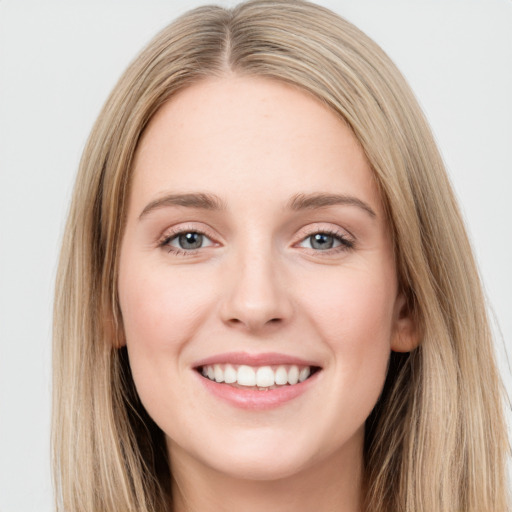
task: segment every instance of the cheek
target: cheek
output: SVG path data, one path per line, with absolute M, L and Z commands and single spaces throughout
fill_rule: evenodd
M 205 303 L 209 300 L 203 280 L 197 278 L 193 280 L 187 279 L 186 273 L 182 273 L 159 267 L 151 267 L 144 263 L 139 264 L 135 263 L 127 266 L 132 272 L 124 272 L 121 267 L 119 282 L 119 295 L 125 333 L 128 344 L 145 345 L 148 349 L 158 349 L 171 348 L 182 339 L 187 339 L 192 335 L 195 328 L 200 324 L 201 316 Z
M 323 281 L 316 281 L 316 292 L 312 290 L 307 294 L 303 290 L 303 311 L 309 311 L 310 319 L 325 345 L 330 350 L 337 382 L 336 388 L 344 391 L 339 396 L 353 403 L 354 410 L 361 409 L 361 415 L 365 417 L 372 409 L 382 389 L 384 382 L 390 353 L 393 330 L 393 317 L 396 289 L 393 279 L 382 278 L 383 273 L 361 272 L 347 272 L 336 273 Z
M 185 272 L 181 272 L 164 265 L 152 265 L 134 258 L 129 261 L 127 257 L 121 264 L 118 288 L 125 336 L 132 374 L 137 391 L 144 406 L 150 415 L 162 428 L 168 426 L 166 422 L 169 411 L 177 411 L 182 404 L 181 397 L 185 393 L 183 375 L 189 370 L 183 366 L 180 355 L 204 323 L 204 316 L 211 301 L 203 280 L 197 279 L 192 280 Z M 171 381 L 173 385 L 165 385 Z
M 127 258 L 121 261 L 119 280 L 119 297 L 126 343 L 130 360 L 130 365 L 135 384 L 143 403 L 151 414 L 158 417 L 159 404 L 173 401 L 171 396 L 159 396 L 163 382 L 167 382 L 170 375 L 177 376 L 172 394 L 177 393 L 181 383 L 181 376 L 187 369 L 183 367 L 183 360 L 180 356 L 203 323 L 211 299 L 208 290 L 212 288 L 199 279 L 191 279 L 187 272 L 161 264 L 144 261 L 135 257 Z
M 392 332 L 394 304 L 396 299 L 396 288 L 392 279 L 385 279 L 382 272 L 347 271 L 334 272 L 321 280 L 316 279 L 315 291 L 309 287 L 309 292 L 303 291 L 300 295 L 303 299 L 303 311 L 310 311 L 311 319 L 327 339 L 334 350 L 362 350 L 376 348 L 376 345 L 385 344 L 389 350 Z

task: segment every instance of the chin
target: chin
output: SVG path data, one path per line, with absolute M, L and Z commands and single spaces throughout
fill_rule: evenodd
M 271 455 L 265 456 L 255 453 L 246 453 L 233 456 L 214 467 L 217 471 L 228 475 L 232 478 L 237 479 L 257 481 L 276 481 L 288 478 L 297 474 L 304 470 L 308 466 L 307 461 L 300 457 L 291 458 L 279 452 L 275 452 Z
M 206 468 L 215 473 L 239 480 L 266 481 L 277 481 L 298 474 L 314 463 L 317 458 L 314 454 L 318 454 L 318 447 L 308 445 L 303 436 L 298 433 L 294 436 L 293 432 L 281 432 L 277 429 L 266 428 L 261 431 L 244 432 L 237 435 L 236 431 L 231 430 L 229 435 L 223 434 L 208 438 L 203 437 L 200 443 L 190 443 L 190 439 L 199 439 L 195 436 L 188 439 L 183 439 L 184 445 L 179 446 L 167 438 L 171 462 L 175 456 L 183 456 L 187 458 L 192 466 Z

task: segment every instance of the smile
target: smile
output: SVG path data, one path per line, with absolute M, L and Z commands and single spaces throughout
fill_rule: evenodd
M 235 386 L 257 388 L 261 390 L 269 390 L 276 389 L 283 386 L 292 386 L 304 381 L 317 371 L 318 367 L 292 365 L 266 366 L 253 367 L 246 365 L 218 364 L 203 365 L 198 369 L 202 375 L 212 381 L 228 384 Z
M 322 367 L 313 361 L 309 361 L 289 355 L 273 353 L 259 354 L 250 354 L 242 352 L 220 354 L 196 362 L 193 366 L 199 382 L 208 394 L 234 407 L 248 410 L 261 411 L 283 406 L 303 395 L 323 376 Z

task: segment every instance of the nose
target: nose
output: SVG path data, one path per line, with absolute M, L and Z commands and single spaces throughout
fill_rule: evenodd
M 292 317 L 293 308 L 289 286 L 286 282 L 286 276 L 270 249 L 265 253 L 260 251 L 256 252 L 253 249 L 233 257 L 233 261 L 227 267 L 224 276 L 222 302 L 220 309 L 223 322 L 232 327 L 236 327 L 255 334 L 260 333 L 284 324 Z

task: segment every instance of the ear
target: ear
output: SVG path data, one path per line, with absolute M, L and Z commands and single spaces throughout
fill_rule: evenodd
M 410 307 L 404 293 L 400 293 L 395 302 L 393 333 L 391 343 L 391 349 L 396 352 L 409 352 L 415 349 L 420 344 L 420 337 L 418 323 L 413 312 Z

